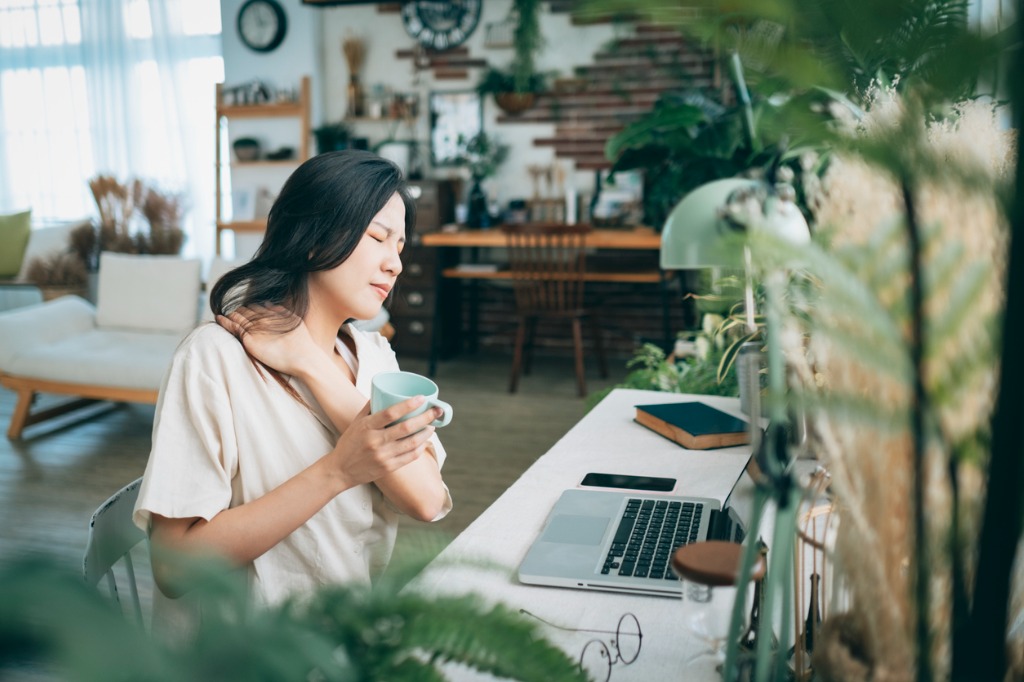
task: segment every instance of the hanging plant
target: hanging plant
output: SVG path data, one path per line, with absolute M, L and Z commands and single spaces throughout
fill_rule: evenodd
M 505 69 L 490 67 L 483 75 L 477 86 L 479 94 L 493 94 L 496 104 L 508 113 L 514 115 L 533 107 L 537 94 L 546 91 L 550 74 L 536 72 L 535 58 L 544 43 L 540 27 L 539 14 L 540 0 L 515 0 L 511 12 L 515 19 L 515 29 L 513 33 L 514 56 L 509 67 Z

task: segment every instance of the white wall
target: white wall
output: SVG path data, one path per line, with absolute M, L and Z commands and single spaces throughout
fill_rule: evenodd
M 419 93 L 421 114 L 414 130 L 396 129 L 395 137 L 417 139 L 423 157 L 429 159 L 427 105 L 429 91 L 473 89 L 482 69 L 470 69 L 468 79 L 435 81 L 430 70 L 415 74 L 411 60 L 395 58 L 396 50 L 414 48 L 414 41 L 406 34 L 399 14 L 379 14 L 375 5 L 320 7 L 304 5 L 298 0 L 280 0 L 288 15 L 288 32 L 282 45 L 269 55 L 258 54 L 243 46 L 237 36 L 236 17 L 243 0 L 222 0 L 223 35 L 226 84 L 232 85 L 258 78 L 279 87 L 292 87 L 304 73 L 312 76 L 313 126 L 342 118 L 346 108 L 346 88 L 349 74 L 341 50 L 342 40 L 351 33 L 367 41 L 367 58 L 361 77 L 368 90 L 374 83 L 386 84 L 394 90 Z M 510 145 L 510 155 L 497 174 L 486 183 L 489 194 L 503 206 L 510 198 L 529 197 L 533 186 L 525 166 L 532 164 L 550 164 L 555 160 L 552 149 L 533 147 L 532 138 L 553 136 L 554 124 L 500 124 L 495 121 L 500 112 L 488 97 L 484 107 L 484 129 Z M 546 44 L 537 61 L 538 68 L 570 76 L 573 66 L 591 63 L 593 53 L 615 36 L 611 25 L 571 26 L 568 14 L 548 14 L 546 4 L 542 4 L 541 18 Z M 494 65 L 506 67 L 512 57 L 512 48 L 485 49 L 486 25 L 506 18 L 512 0 L 486 0 L 478 27 L 465 44 L 473 58 L 484 58 Z M 593 189 L 593 172 L 576 172 L 570 159 L 560 161 L 567 173 L 569 186 L 586 193 Z M 381 122 L 356 123 L 356 133 L 378 143 L 390 133 L 388 124 Z M 459 169 L 432 169 L 426 161 L 423 166 L 428 177 L 464 177 Z

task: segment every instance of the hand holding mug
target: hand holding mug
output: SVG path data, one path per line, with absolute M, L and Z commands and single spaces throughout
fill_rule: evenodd
M 437 428 L 443 427 L 450 423 L 454 411 L 450 404 L 438 398 L 439 389 L 436 383 L 426 377 L 410 372 L 398 371 L 379 373 L 373 377 L 371 393 L 371 413 L 376 413 L 414 396 L 421 395 L 425 398 L 423 405 L 396 421 L 401 422 L 435 408 L 441 409 L 444 413 L 442 417 L 433 421 L 431 425 Z

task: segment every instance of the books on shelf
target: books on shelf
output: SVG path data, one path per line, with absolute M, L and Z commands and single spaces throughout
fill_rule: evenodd
M 743 445 L 750 442 L 749 425 L 746 421 L 699 401 L 645 405 L 636 405 L 635 421 L 688 449 L 699 450 Z

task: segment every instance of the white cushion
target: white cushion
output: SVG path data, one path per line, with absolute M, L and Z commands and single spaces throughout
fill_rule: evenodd
M 199 259 L 186 259 L 176 256 L 131 255 L 106 252 L 101 254 L 97 300 L 97 327 L 145 331 L 184 332 L 195 326 L 197 305 L 199 300 L 201 263 Z
M 12 366 L 21 355 L 63 340 L 75 338 L 79 335 L 93 330 L 95 326 L 95 309 L 90 303 L 76 296 L 64 296 L 41 304 L 23 307 L 0 313 L 0 370 L 12 372 Z
M 158 390 L 169 367 L 174 353 L 181 339 L 179 334 L 94 329 L 20 351 L 3 369 L 13 375 L 66 383 L 117 387 L 124 388 Z

